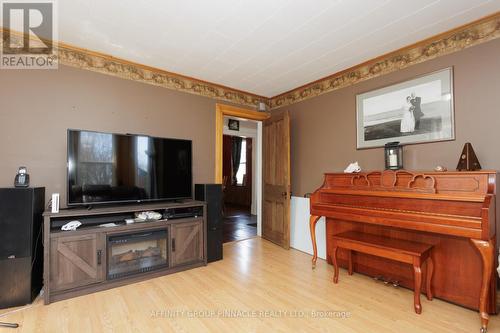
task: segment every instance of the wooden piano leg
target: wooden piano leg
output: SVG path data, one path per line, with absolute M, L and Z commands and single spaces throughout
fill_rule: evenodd
M 320 216 L 311 215 L 310 218 L 310 232 L 313 249 L 312 268 L 313 270 L 316 266 L 317 256 L 317 250 L 316 237 L 315 228 L 317 223 L 320 218 Z
M 353 251 L 352 250 L 348 250 L 348 273 L 349 275 L 353 275 L 353 270 L 352 253 Z
M 417 314 L 421 314 L 422 309 L 420 299 L 421 291 L 422 275 L 420 258 L 415 258 L 413 263 L 414 275 L 414 307 L 415 311 Z
M 494 251 L 494 247 L 492 241 L 487 241 L 481 240 L 471 239 L 472 244 L 477 248 L 481 256 L 483 265 L 482 276 L 482 280 L 479 303 L 479 309 L 481 321 L 481 333 L 486 333 L 489 320 L 489 316 L 487 310 L 488 301 L 489 295 L 489 289 L 491 281 L 494 258 L 493 259 Z
M 432 290 L 432 279 L 434 267 L 432 258 L 430 257 L 429 257 L 426 262 L 427 267 L 426 280 L 426 296 L 429 301 L 432 301 L 433 297 Z
M 339 272 L 339 268 L 337 258 L 338 247 L 336 246 L 334 246 L 332 251 L 334 270 L 334 276 L 333 281 L 335 284 L 338 283 Z

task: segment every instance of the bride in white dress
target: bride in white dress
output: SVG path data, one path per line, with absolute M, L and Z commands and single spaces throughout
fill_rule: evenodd
M 401 121 L 400 130 L 401 133 L 409 133 L 414 132 L 415 128 L 415 118 L 413 112 L 413 107 L 410 102 L 411 98 L 409 95 L 407 98 L 407 104 L 404 108 L 404 113 L 403 117 Z

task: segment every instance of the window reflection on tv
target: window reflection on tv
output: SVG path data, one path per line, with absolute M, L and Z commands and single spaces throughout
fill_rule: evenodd
M 99 203 L 136 202 L 160 200 L 172 200 L 192 197 L 192 141 L 185 140 L 161 138 L 139 135 L 127 135 L 75 130 L 68 130 L 68 205 L 90 205 Z

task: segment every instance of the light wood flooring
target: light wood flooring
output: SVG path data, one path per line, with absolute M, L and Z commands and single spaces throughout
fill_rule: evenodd
M 360 274 L 348 276 L 345 270 L 341 270 L 339 285 L 331 283 L 333 268 L 320 260 L 315 271 L 311 270 L 310 256 L 295 250 L 286 251 L 258 237 L 242 241 L 224 244 L 224 260 L 204 267 L 106 291 L 59 302 L 44 306 L 40 300 L 36 301 L 33 307 L 2 317 L 6 310 L 0 310 L 0 321 L 17 322 L 21 325 L 19 329 L 0 329 L 0 332 L 149 332 L 365 332 L 404 333 L 415 332 L 479 332 L 480 323 L 476 312 L 436 299 L 431 302 L 422 297 L 423 312 L 420 316 L 414 313 L 412 291 L 401 288 L 388 287 Z M 500 332 L 500 318 L 492 316 L 488 333 Z M 330 318 L 314 318 L 314 316 L 326 316 Z

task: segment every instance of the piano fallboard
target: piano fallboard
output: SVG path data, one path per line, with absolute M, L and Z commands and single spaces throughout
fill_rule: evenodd
M 496 172 L 473 172 L 419 173 L 404 171 L 388 171 L 354 174 L 345 174 L 327 173 L 322 187 L 311 195 L 311 215 L 332 217 L 347 221 L 375 224 L 419 231 L 424 231 L 454 236 L 488 240 L 496 233 L 495 208 Z

